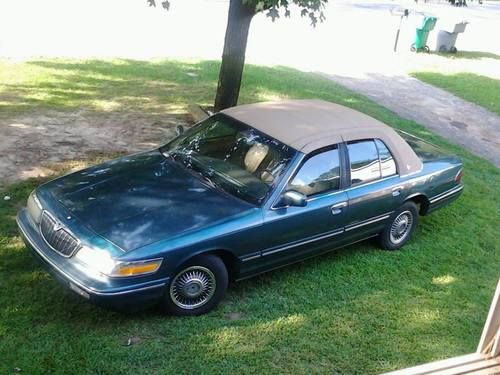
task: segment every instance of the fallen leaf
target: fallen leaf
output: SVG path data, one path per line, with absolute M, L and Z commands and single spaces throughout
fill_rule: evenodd
M 226 317 L 227 319 L 232 320 L 237 320 L 241 319 L 241 313 L 237 312 L 231 312 L 226 315 Z
M 133 337 L 129 337 L 124 344 L 125 346 L 129 346 L 138 344 L 143 340 L 138 336 L 131 336 Z

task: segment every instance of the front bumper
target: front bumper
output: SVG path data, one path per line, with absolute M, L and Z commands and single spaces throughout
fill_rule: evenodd
M 32 220 L 24 208 L 17 214 L 17 224 L 21 235 L 27 247 L 31 249 L 34 254 L 48 271 L 52 274 L 65 286 L 77 294 L 95 304 L 106 307 L 121 309 L 138 309 L 153 305 L 162 299 L 165 287 L 169 281 L 168 277 L 154 279 L 124 278 L 92 277 L 70 259 L 59 256 L 42 238 L 38 228 Z

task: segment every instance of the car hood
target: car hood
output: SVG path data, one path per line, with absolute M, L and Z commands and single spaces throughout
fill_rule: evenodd
M 155 150 L 118 159 L 68 175 L 53 181 L 46 186 L 50 193 L 74 215 L 91 229 L 127 251 L 176 236 L 186 232 L 203 228 L 253 208 L 253 206 L 205 184 L 188 170 L 163 156 L 159 151 Z

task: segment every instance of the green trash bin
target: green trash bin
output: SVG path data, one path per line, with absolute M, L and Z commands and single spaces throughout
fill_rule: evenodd
M 422 51 L 429 52 L 430 48 L 426 45 L 428 37 L 430 31 L 434 29 L 437 21 L 436 17 L 429 16 L 425 16 L 422 23 L 421 27 L 417 28 L 416 31 L 415 42 L 411 46 L 411 51 L 417 52 Z

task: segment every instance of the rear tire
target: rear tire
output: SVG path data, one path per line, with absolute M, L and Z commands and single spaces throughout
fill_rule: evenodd
M 406 202 L 393 213 L 390 218 L 387 225 L 381 233 L 379 239 L 380 245 L 383 249 L 392 250 L 396 250 L 401 248 L 410 240 L 418 221 L 418 209 L 416 204 L 411 201 Z
M 215 308 L 224 297 L 228 284 L 228 273 L 224 263 L 219 257 L 209 254 L 196 256 L 181 267 L 172 279 L 165 292 L 163 307 L 166 312 L 173 315 L 182 316 L 194 316 L 204 314 Z

